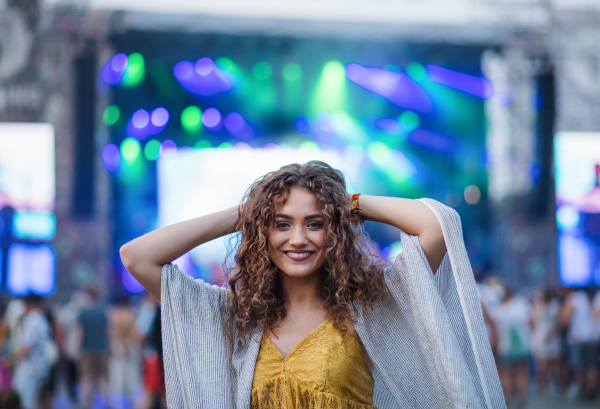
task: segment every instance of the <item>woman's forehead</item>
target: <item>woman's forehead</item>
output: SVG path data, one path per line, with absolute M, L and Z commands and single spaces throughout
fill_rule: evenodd
M 312 214 L 321 212 L 318 204 L 318 200 L 316 196 L 306 188 L 296 187 L 291 187 L 287 200 L 283 205 L 277 208 L 277 213 L 310 213 Z

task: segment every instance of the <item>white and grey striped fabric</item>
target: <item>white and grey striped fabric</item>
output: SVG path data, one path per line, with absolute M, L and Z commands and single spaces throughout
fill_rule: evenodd
M 379 305 L 367 314 L 355 307 L 356 330 L 374 366 L 375 390 L 374 405 L 380 409 L 437 408 L 479 408 L 494 409 L 506 407 L 497 372 L 485 330 L 478 296 L 463 241 L 460 220 L 455 211 L 431 199 L 421 199 L 438 217 L 442 226 L 448 252 L 435 276 L 431 270 L 417 238 L 401 232 L 402 252 L 385 274 L 391 295 L 383 305 Z M 253 337 L 245 349 L 231 348 L 223 329 L 226 316 L 225 302 L 228 291 L 191 278 L 169 263 L 163 267 L 161 282 L 163 347 L 168 408 L 246 409 L 250 407 L 251 389 L 255 364 L 259 348 L 260 337 Z

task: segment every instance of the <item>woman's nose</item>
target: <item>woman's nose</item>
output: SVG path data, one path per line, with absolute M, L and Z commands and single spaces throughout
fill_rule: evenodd
M 300 227 L 296 227 L 292 229 L 292 234 L 290 240 L 290 244 L 294 246 L 300 246 L 304 245 L 308 243 L 308 238 L 307 240 L 305 229 L 304 229 Z

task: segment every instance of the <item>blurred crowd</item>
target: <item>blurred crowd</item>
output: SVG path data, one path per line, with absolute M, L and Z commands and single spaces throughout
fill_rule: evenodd
M 594 400 L 600 395 L 600 292 L 594 288 L 564 288 L 552 289 L 542 287 L 527 291 L 516 291 L 508 285 L 503 285 L 496 277 L 490 277 L 484 281 L 479 280 L 477 284 L 488 334 L 497 365 L 507 404 L 518 406 L 525 406 L 528 396 L 533 393 L 540 395 L 548 394 L 568 400 Z
M 47 305 L 44 299 L 35 295 L 12 299 L 5 305 L 0 324 L 0 409 L 94 408 L 166 409 L 159 304 L 148 293 L 140 297 L 117 296 L 110 305 L 101 301 L 96 290 L 74 292 L 68 302 L 61 306 Z M 518 291 L 492 277 L 477 282 L 485 322 L 508 406 L 524 406 L 531 394 L 552 394 L 568 400 L 590 400 L 600 397 L 600 292 L 593 289 L 560 288 L 556 290 L 546 288 Z
M 43 298 L 33 294 L 23 298 L 13 298 L 6 304 L 0 325 L 0 409 L 98 408 L 149 409 L 166 408 L 159 305 L 153 297 L 147 294 L 140 297 L 116 297 L 111 305 L 101 302 L 98 292 L 94 290 L 74 292 L 68 302 L 61 306 L 48 306 Z

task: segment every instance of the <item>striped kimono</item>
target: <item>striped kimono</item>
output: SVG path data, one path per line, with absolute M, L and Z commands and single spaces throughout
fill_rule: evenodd
M 431 199 L 420 199 L 434 212 L 442 226 L 447 252 L 438 271 L 433 274 L 417 237 L 401 232 L 402 252 L 385 272 L 385 279 L 391 294 L 382 305 L 375 306 L 367 315 L 357 305 L 353 309 L 355 328 L 366 351 L 374 366 L 373 373 L 375 381 L 374 404 L 378 409 L 439 408 L 482 408 L 493 409 L 506 407 L 496 368 L 485 329 L 478 295 L 463 240 L 460 218 L 455 211 Z M 235 409 L 250 408 L 253 375 L 260 344 L 260 336 L 252 337 L 245 349 L 239 348 L 240 339 L 232 349 L 224 331 L 224 324 L 227 317 L 226 302 L 229 290 L 210 285 L 188 276 L 170 264 L 163 266 L 161 284 L 163 344 L 168 408 L 173 409 Z

